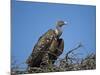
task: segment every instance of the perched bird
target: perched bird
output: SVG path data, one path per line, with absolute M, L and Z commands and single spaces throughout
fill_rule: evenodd
M 64 40 L 61 38 L 60 37 L 62 34 L 62 26 L 63 26 L 67 24 L 67 22 L 61 21 L 62 20 L 56 22 L 56 28 L 54 29 L 50 29 L 44 34 L 40 37 L 38 41 L 35 45 L 31 54 L 27 60 L 26 63 L 27 63 L 29 67 L 40 67 L 40 65 L 50 63 L 54 64 L 54 63 L 57 59 L 62 53 L 64 48 Z

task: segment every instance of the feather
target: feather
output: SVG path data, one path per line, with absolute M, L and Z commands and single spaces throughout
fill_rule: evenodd
M 59 21 L 58 20 L 57 25 L 55 30 L 50 29 L 44 34 L 40 37 L 38 41 L 35 45 L 31 54 L 27 60 L 26 63 L 27 63 L 29 67 L 39 67 L 41 64 L 42 63 L 44 62 L 45 59 L 47 61 L 43 64 L 47 64 L 49 62 L 53 64 L 54 64 L 54 63 L 57 59 L 62 53 L 64 48 L 64 43 L 63 39 L 60 38 L 60 37 L 62 33 L 61 28 L 64 24 L 65 25 L 64 21 Z
M 53 32 L 55 31 L 51 29 L 49 30 L 45 33 L 45 34 L 40 37 L 37 43 L 34 47 L 31 55 L 26 62 L 29 66 L 39 66 L 40 62 L 41 62 L 43 57 L 44 57 L 44 53 L 48 50 L 49 47 L 52 42 L 52 41 L 56 36 L 55 32 Z

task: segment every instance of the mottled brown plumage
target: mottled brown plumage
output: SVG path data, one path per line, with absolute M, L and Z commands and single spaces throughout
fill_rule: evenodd
M 64 23 L 63 21 L 60 21 L 56 24 L 58 24 L 57 28 L 55 30 L 51 29 L 49 30 L 44 34 L 40 37 L 38 41 L 34 47 L 32 52 L 27 61 L 25 62 L 27 63 L 29 67 L 40 67 L 40 65 L 46 64 L 50 64 L 50 63 L 54 64 L 54 63 L 57 59 L 62 53 L 64 48 L 64 41 L 61 37 L 60 39 L 61 33 L 59 30 L 59 27 L 61 27 L 65 24 Z

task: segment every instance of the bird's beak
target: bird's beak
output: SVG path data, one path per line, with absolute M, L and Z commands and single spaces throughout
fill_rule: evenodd
M 65 20 L 64 25 L 67 25 L 69 23 L 66 21 Z

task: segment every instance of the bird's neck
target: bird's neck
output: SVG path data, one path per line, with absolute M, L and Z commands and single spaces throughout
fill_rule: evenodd
M 56 35 L 59 37 L 61 36 L 62 32 L 62 31 L 61 27 L 57 26 L 55 30 Z

